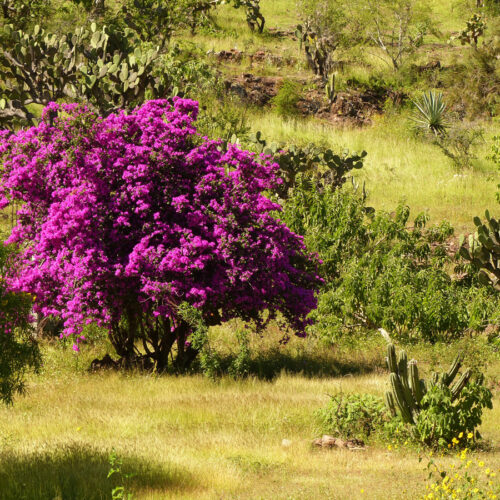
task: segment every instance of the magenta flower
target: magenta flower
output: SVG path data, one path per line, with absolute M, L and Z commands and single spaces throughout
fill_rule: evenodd
M 174 105 L 165 100 L 151 101 L 131 112 L 100 118 L 83 106 L 50 104 L 38 126 L 11 134 L 0 132 L 0 156 L 4 167 L 0 181 L 0 203 L 4 207 L 13 200 L 22 201 L 17 224 L 8 241 L 20 245 L 20 259 L 8 280 L 11 289 L 36 295 L 35 311 L 64 318 L 64 333 L 79 338 L 83 325 L 91 319 L 109 328 L 111 340 L 120 356 L 130 358 L 137 355 L 136 342 L 141 340 L 157 365 L 164 369 L 166 357 L 176 341 L 180 357 L 193 348 L 185 344 L 191 331 L 178 317 L 177 306 L 184 301 L 201 310 L 208 325 L 238 317 L 254 321 L 259 326 L 279 314 L 298 335 L 303 335 L 308 313 L 316 306 L 315 290 L 319 285 L 316 258 L 307 252 L 302 239 L 272 215 L 281 208 L 264 195 L 278 183 L 277 165 L 267 160 L 258 161 L 253 154 L 233 146 L 223 153 L 219 142 L 199 138 L 194 127 L 199 105 L 192 100 L 174 99 Z

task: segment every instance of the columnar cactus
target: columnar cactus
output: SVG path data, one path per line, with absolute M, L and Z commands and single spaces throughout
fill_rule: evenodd
M 390 379 L 391 391 L 386 392 L 385 399 L 386 404 L 393 417 L 399 412 L 404 423 L 414 424 L 416 416 L 422 408 L 421 403 L 424 396 L 427 391 L 427 386 L 424 380 L 419 378 L 416 360 L 407 361 L 406 351 L 401 350 L 397 359 L 395 347 L 392 343 L 387 346 L 387 365 L 390 372 Z M 428 386 L 441 384 L 450 388 L 453 400 L 457 399 L 471 378 L 471 370 L 467 369 L 461 376 L 454 385 L 451 385 L 461 367 L 460 357 L 457 356 L 447 372 L 442 374 L 434 373 Z

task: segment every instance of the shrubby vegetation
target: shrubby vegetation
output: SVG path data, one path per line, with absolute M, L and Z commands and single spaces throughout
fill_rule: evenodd
M 385 328 L 401 339 L 419 339 L 431 341 L 459 336 L 466 330 L 481 330 L 500 316 L 497 293 L 492 287 L 484 288 L 478 282 L 459 280 L 450 276 L 450 269 L 453 265 L 453 255 L 449 255 L 446 242 L 453 233 L 452 227 L 447 223 L 427 228 L 427 215 L 418 215 L 412 225 L 412 229 L 408 229 L 410 209 L 400 204 L 393 216 L 368 208 L 363 195 L 355 190 L 334 190 L 327 187 L 322 191 L 298 186 L 285 205 L 284 219 L 291 229 L 304 235 L 308 248 L 317 252 L 322 260 L 322 272 L 325 278 L 325 285 L 319 298 L 318 309 L 311 314 L 315 321 L 315 332 L 330 342 L 346 335 L 355 335 L 360 328 Z
M 1 245 L 0 250 L 0 383 L 0 401 L 6 403 L 12 403 L 13 396 L 24 391 L 24 375 L 26 370 L 30 368 L 38 369 L 40 361 L 40 356 L 38 347 L 31 335 L 32 329 L 30 316 L 32 303 L 37 298 L 27 294 L 12 292 L 6 280 L 6 276 L 12 267 L 15 260 L 15 253 L 12 247 Z
M 191 327 L 177 312 L 181 302 L 186 301 L 201 311 L 204 322 L 213 326 L 236 316 L 254 323 L 260 330 L 278 314 L 297 335 L 304 335 L 308 312 L 316 306 L 315 290 L 320 282 L 314 256 L 308 253 L 301 239 L 270 214 L 281 207 L 261 194 L 279 183 L 276 164 L 267 161 L 257 164 L 252 155 L 233 146 L 224 152 L 217 141 L 204 140 L 198 145 L 193 143 L 198 106 L 194 101 L 174 98 L 172 105 L 167 101 L 150 101 L 129 114 L 112 114 L 103 120 L 84 106 L 51 104 L 44 111 L 42 122 L 36 127 L 2 135 L 2 207 L 18 199 L 24 203 L 9 241 L 23 247 L 15 268 L 11 268 L 10 283 L 15 290 L 36 294 L 35 311 L 64 318 L 64 333 L 80 341 L 83 323 L 94 321 L 109 328 L 110 339 L 118 355 L 130 366 L 139 362 L 163 372 L 167 368 L 172 348 L 176 345 L 175 368 L 186 369 L 198 353 L 198 346 L 190 341 Z

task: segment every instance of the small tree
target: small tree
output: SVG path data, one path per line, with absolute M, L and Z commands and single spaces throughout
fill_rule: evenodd
M 418 0 L 369 0 L 366 4 L 366 33 L 373 43 L 381 49 L 389 58 L 394 68 L 398 69 L 406 57 L 414 53 L 423 42 L 424 37 L 429 31 L 431 25 L 428 11 L 422 1 Z
M 42 122 L 36 127 L 1 137 L 0 149 L 4 167 L 1 185 L 3 207 L 16 198 L 25 202 L 9 241 L 22 247 L 17 269 L 9 278 L 14 289 L 36 294 L 36 312 L 59 315 L 65 320 L 65 334 L 79 339 L 83 323 L 94 320 L 109 328 L 110 339 L 117 352 L 128 364 L 145 357 L 160 371 L 167 369 L 169 353 L 176 352 L 175 366 L 187 368 L 198 352 L 190 342 L 191 327 L 177 311 L 184 302 L 199 310 L 208 326 L 236 317 L 255 322 L 258 328 L 274 317 L 283 319 L 298 335 L 303 335 L 308 313 L 316 306 L 315 290 L 319 283 L 315 258 L 307 252 L 302 240 L 271 214 L 281 208 L 261 194 L 278 183 L 277 164 L 256 161 L 253 154 L 232 146 L 224 153 L 219 142 L 197 138 L 193 124 L 199 108 L 195 101 L 174 98 L 174 106 L 165 101 L 151 101 L 130 113 L 111 114 L 104 120 L 82 106 L 50 104 L 44 111 Z

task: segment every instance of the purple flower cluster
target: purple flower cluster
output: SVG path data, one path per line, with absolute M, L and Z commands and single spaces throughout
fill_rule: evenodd
M 168 318 L 175 327 L 178 305 L 185 300 L 202 311 L 205 318 L 217 317 L 222 321 L 237 317 L 249 320 L 275 316 L 279 311 L 298 335 L 303 334 L 309 312 L 316 307 L 315 291 L 321 282 L 316 272 L 316 258 L 306 251 L 303 240 L 272 215 L 281 208 L 263 194 L 278 183 L 277 165 L 233 146 L 225 153 L 218 142 L 199 137 L 193 124 L 197 117 L 198 103 L 184 99 L 174 99 L 173 105 L 165 100 L 149 101 L 129 114 L 122 112 L 101 119 L 82 105 L 49 103 L 38 126 L 12 133 L 0 131 L 0 160 L 3 166 L 0 182 L 0 208 L 15 200 L 21 200 L 17 224 L 7 242 L 20 246 L 19 260 L 8 278 L 11 290 L 26 292 L 36 296 L 35 311 L 62 317 L 65 325 L 64 334 L 79 338 L 84 323 L 94 321 L 111 328 L 131 305 L 150 317 Z

